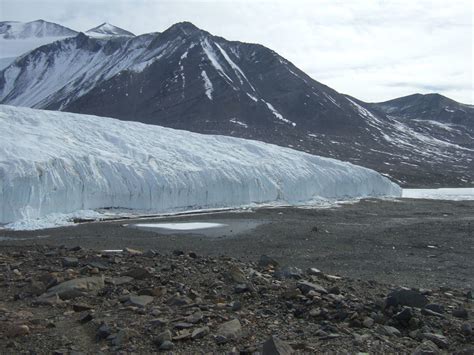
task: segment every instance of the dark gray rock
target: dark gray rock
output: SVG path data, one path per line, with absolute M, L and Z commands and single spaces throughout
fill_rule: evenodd
M 279 264 L 275 259 L 270 257 L 266 255 L 262 255 L 259 260 L 258 265 L 259 267 L 263 268 L 267 268 L 271 267 L 275 268 L 279 266 Z
M 208 326 L 206 326 L 204 327 L 198 328 L 193 331 L 191 335 L 191 338 L 194 339 L 199 339 L 204 337 L 210 333 L 210 330 Z
M 397 290 L 390 293 L 387 297 L 385 301 L 385 307 L 396 306 L 400 305 L 421 308 L 425 306 L 429 302 L 426 296 L 422 295 L 419 291 L 402 289 L 401 290 Z
M 143 268 L 135 268 L 133 269 L 132 269 L 123 274 L 122 276 L 127 276 L 132 277 L 135 279 L 141 280 L 148 279 L 152 277 L 152 275 L 147 269 Z
M 461 307 L 452 311 L 452 315 L 455 317 L 463 319 L 468 319 L 469 317 L 469 315 L 467 311 L 464 307 Z
M 431 304 L 427 304 L 424 308 L 440 314 L 443 314 L 444 312 L 444 307 L 442 305 L 430 303 Z
M 66 257 L 62 259 L 62 266 L 65 267 L 76 267 L 79 265 L 79 261 L 78 258 L 72 257 Z
M 393 318 L 402 324 L 407 325 L 410 320 L 413 316 L 413 312 L 411 308 L 404 308 L 404 309 L 400 311 L 400 312 L 393 316 Z
M 163 351 L 169 350 L 173 350 L 174 348 L 174 343 L 168 340 L 163 341 L 159 347 L 159 350 L 165 350 Z
M 274 277 L 278 279 L 301 279 L 303 276 L 303 272 L 300 268 L 292 266 L 286 266 L 279 269 L 274 273 Z
M 423 333 L 422 335 L 424 339 L 426 339 L 431 341 L 437 345 L 439 347 L 445 349 L 449 347 L 449 340 L 444 336 L 439 334 L 433 333 Z
M 313 283 L 306 281 L 301 281 L 297 283 L 297 287 L 301 290 L 301 292 L 305 294 L 311 291 L 313 291 L 317 292 L 321 294 L 326 294 L 328 293 L 326 289 L 318 284 Z
M 107 323 L 102 323 L 99 327 L 96 334 L 96 338 L 99 340 L 108 338 L 112 333 L 111 329 Z
M 391 326 L 386 325 L 381 327 L 381 333 L 385 335 L 392 336 L 400 337 L 402 335 L 400 331 L 396 328 Z
M 240 321 L 238 319 L 235 319 L 228 321 L 218 326 L 217 331 L 216 330 L 217 335 L 224 337 L 226 339 L 238 339 L 241 337 L 242 333 L 242 329 Z
M 469 336 L 473 334 L 473 329 L 471 324 L 467 322 L 461 325 L 461 331 L 464 335 Z
M 130 295 L 127 300 L 127 304 L 139 307 L 144 307 L 150 303 L 153 302 L 154 298 L 152 296 L 144 295 Z
M 274 336 L 272 336 L 264 342 L 262 349 L 262 355 L 286 355 L 293 354 L 294 352 L 292 348 L 289 344 L 282 340 Z
M 55 286 L 50 288 L 46 293 L 40 296 L 41 300 L 42 299 L 48 298 L 56 294 L 62 299 L 70 299 L 82 296 L 86 296 L 88 294 L 95 294 L 104 287 L 104 279 L 101 277 L 86 277 L 84 278 L 78 278 L 63 282 Z

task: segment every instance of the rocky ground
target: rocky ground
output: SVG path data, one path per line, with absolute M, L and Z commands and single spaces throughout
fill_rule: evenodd
M 429 289 L 405 288 L 395 285 L 330 275 L 313 267 L 303 271 L 296 267 L 284 266 L 271 257 L 262 256 L 256 262 L 244 261 L 222 256 L 203 256 L 194 252 L 175 250 L 169 253 L 159 253 L 155 251 L 127 249 L 122 252 L 106 252 L 78 247 L 32 245 L 28 247 L 4 246 L 0 253 L 0 354 L 152 353 L 157 352 L 194 353 L 217 352 L 279 354 L 327 352 L 352 352 L 433 354 L 445 352 L 473 354 L 472 290 L 466 288 L 436 287 Z
M 305 269 L 316 266 L 327 272 L 351 278 L 412 287 L 436 288 L 443 286 L 455 288 L 474 288 L 474 201 L 399 200 L 367 200 L 327 209 L 263 208 L 247 211 L 240 211 L 137 220 L 128 220 L 80 224 L 72 227 L 33 231 L 14 231 L 0 230 L 0 248 L 10 247 L 27 248 L 33 244 L 51 245 L 71 247 L 78 245 L 94 250 L 131 248 L 143 250 L 152 249 L 164 254 L 170 253 L 174 250 L 193 251 L 202 256 L 218 257 L 224 255 L 256 263 L 263 254 L 271 255 L 285 265 L 292 265 Z M 234 232 L 225 231 L 220 235 L 201 233 L 163 233 L 157 230 L 146 230 L 124 227 L 136 223 L 163 223 L 168 222 L 214 222 L 228 224 Z

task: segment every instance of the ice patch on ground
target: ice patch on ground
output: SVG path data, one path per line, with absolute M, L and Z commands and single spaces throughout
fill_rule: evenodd
M 225 224 L 218 223 L 202 222 L 184 222 L 182 223 L 142 223 L 129 225 L 131 226 L 141 228 L 152 228 L 172 230 L 177 230 L 181 231 L 186 230 L 196 230 L 212 228 L 216 228 L 228 226 Z
M 402 189 L 402 198 L 426 199 L 449 200 L 459 201 L 464 200 L 474 200 L 474 188 L 441 188 L 437 189 Z

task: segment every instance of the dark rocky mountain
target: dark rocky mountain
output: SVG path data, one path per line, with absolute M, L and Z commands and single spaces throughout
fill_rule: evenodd
M 83 34 L 41 47 L 20 59 L 0 73 L 0 103 L 5 104 L 92 114 L 138 121 L 210 134 L 222 134 L 260 140 L 320 155 L 349 161 L 372 168 L 388 175 L 404 186 L 469 185 L 474 182 L 474 152 L 472 131 L 464 121 L 444 121 L 436 115 L 437 109 L 433 108 L 433 115 L 419 120 L 416 112 L 419 108 L 408 110 L 406 101 L 375 104 L 369 104 L 339 93 L 313 79 L 273 51 L 261 45 L 229 41 L 199 29 L 190 23 L 178 23 L 164 32 L 131 37 L 94 38 Z M 466 110 L 463 120 L 470 123 L 474 118 L 472 111 Z
M 450 124 L 465 125 L 470 127 L 474 127 L 474 105 L 462 104 L 441 95 L 433 93 L 424 95 L 420 94 L 415 94 L 379 103 L 369 105 L 374 109 L 380 110 L 386 114 L 405 119 L 416 120 L 430 120 Z
M 112 25 L 108 23 L 102 23 L 102 24 L 87 31 L 86 32 L 87 35 L 95 37 L 105 36 L 131 36 L 131 37 L 135 36 L 134 34 L 130 32 L 116 26 Z

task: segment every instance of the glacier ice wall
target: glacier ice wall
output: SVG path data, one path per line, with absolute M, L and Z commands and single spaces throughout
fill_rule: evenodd
M 229 137 L 205 135 L 133 122 L 125 122 L 109 118 L 4 106 L 0 106 L 0 223 L 7 223 L 27 218 L 39 218 L 54 212 L 69 213 L 79 210 L 111 207 L 136 209 L 157 212 L 203 208 L 231 207 L 253 203 L 280 201 L 295 204 L 318 198 L 333 198 L 337 199 L 370 196 L 401 196 L 401 188 L 373 170 L 336 160 L 320 157 L 265 143 Z

